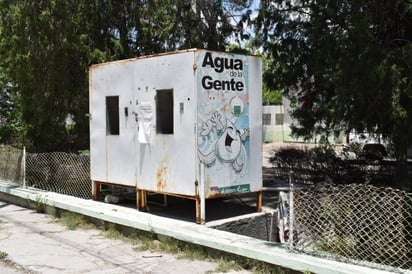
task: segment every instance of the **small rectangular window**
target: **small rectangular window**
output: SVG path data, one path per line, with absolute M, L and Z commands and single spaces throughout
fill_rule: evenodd
M 270 125 L 271 123 L 271 114 L 269 113 L 264 113 L 263 116 L 263 125 Z
M 119 96 L 107 96 L 106 99 L 106 131 L 108 135 L 119 135 Z
M 283 125 L 284 114 L 282 113 L 278 113 L 276 114 L 275 115 L 275 124 L 278 125 Z
M 157 133 L 162 134 L 174 134 L 174 106 L 173 93 L 173 89 L 166 89 L 164 90 L 156 90 L 156 127 Z

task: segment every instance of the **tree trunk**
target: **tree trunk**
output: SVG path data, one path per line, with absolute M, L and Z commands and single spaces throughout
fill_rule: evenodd
M 408 175 L 407 152 L 408 142 L 405 140 L 402 141 L 394 142 L 395 154 L 396 160 L 396 164 L 394 178 L 394 182 L 393 186 L 397 188 L 406 189 L 410 190 L 411 188 L 410 177 L 409 179 Z

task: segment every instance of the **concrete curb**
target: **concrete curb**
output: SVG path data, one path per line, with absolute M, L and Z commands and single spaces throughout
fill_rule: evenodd
M 42 203 L 54 207 L 81 214 L 105 221 L 122 225 L 171 237 L 179 240 L 196 244 L 238 255 L 303 272 L 308 271 L 315 273 L 388 273 L 384 271 L 369 268 L 325 259 L 302 254 L 288 253 L 282 245 L 232 233 L 209 228 L 205 226 L 192 223 L 158 216 L 143 212 L 140 212 L 135 209 L 89 200 L 74 197 L 30 188 L 24 188 L 12 183 L 4 182 L 0 182 L 0 193 L 11 195 L 11 197 L 19 198 L 38 203 Z

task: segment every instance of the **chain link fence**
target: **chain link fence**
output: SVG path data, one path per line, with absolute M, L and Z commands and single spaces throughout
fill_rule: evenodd
M 22 179 L 24 165 L 23 160 L 23 150 L 9 146 L 4 145 L 0 145 L 0 179 L 11 182 L 19 183 L 23 181 L 23 177 Z
M 291 162 L 286 165 L 274 164 L 274 170 L 278 170 L 279 177 L 294 184 L 300 182 L 298 189 L 292 186 L 289 195 L 289 218 L 288 231 L 289 239 L 286 239 L 288 249 L 292 252 L 302 252 L 317 256 L 324 256 L 337 260 L 392 270 L 412 269 L 412 194 L 405 191 L 389 188 L 385 188 L 364 184 L 330 184 L 316 183 L 319 173 L 313 171 L 312 165 L 310 174 L 303 171 L 308 168 L 300 165 L 300 170 Z M 18 149 L 8 146 L 0 146 L 0 180 L 18 183 L 18 184 L 78 197 L 88 199 L 92 197 L 92 186 L 90 178 L 90 161 L 88 155 L 71 154 L 62 152 L 46 153 L 24 153 L 23 149 Z M 297 172 L 291 174 L 292 169 Z
M 390 188 L 381 188 L 369 185 L 345 185 L 319 184 L 306 189 L 293 189 L 290 204 L 289 248 L 293 251 L 304 252 L 312 255 L 332 257 L 336 260 L 347 260 L 361 264 L 379 264 L 375 267 L 392 269 L 412 269 L 412 193 Z
M 89 155 L 83 155 L 60 152 L 54 152 L 50 153 L 26 153 L 26 185 L 40 189 L 73 196 L 81 198 L 90 199 L 92 195 L 92 186 L 90 178 L 90 164 Z
M 271 186 L 275 187 L 280 181 L 282 186 L 290 185 L 289 194 L 280 197 L 279 207 L 278 228 L 280 241 L 286 244 L 290 251 L 309 254 L 397 272 L 404 272 L 412 270 L 412 196 L 409 185 L 403 185 L 404 190 L 386 186 L 399 185 L 394 182 L 395 161 L 372 161 L 361 159 L 343 159 L 337 156 L 335 150 L 326 148 L 318 147 L 311 149 L 299 149 L 294 147 L 273 151 L 273 156 L 269 160 L 272 165 L 272 173 L 274 181 Z
M 29 187 L 34 187 L 39 189 L 77 197 L 87 199 L 92 199 L 92 186 L 90 176 L 90 164 L 89 155 L 76 154 L 60 152 L 44 153 L 25 153 L 23 149 L 19 149 L 8 146 L 0 146 L 0 180 L 17 183 Z

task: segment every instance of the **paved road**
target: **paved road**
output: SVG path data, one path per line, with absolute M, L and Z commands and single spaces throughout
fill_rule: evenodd
M 0 202 L 0 252 L 8 253 L 7 260 L 0 263 L 0 273 L 149 273 L 153 274 L 162 273 L 201 273 L 212 272 L 217 268 L 217 263 L 197 260 L 193 261 L 184 259 L 177 259 L 175 255 L 167 254 L 157 251 L 137 251 L 133 249 L 133 245 L 124 241 L 105 238 L 99 229 L 75 230 L 68 230 L 63 226 L 55 222 L 51 216 L 37 213 L 31 210 L 19 207 L 15 205 Z M 248 271 L 230 272 L 233 273 L 249 273 Z

